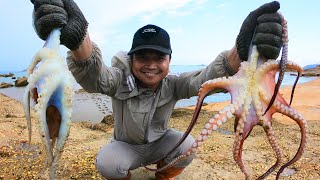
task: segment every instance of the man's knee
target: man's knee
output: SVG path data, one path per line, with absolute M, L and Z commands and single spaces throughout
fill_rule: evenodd
M 189 134 L 185 140 L 183 142 L 177 149 L 178 152 L 175 153 L 181 154 L 185 152 L 192 146 L 195 141 L 195 139 Z M 179 140 L 177 142 L 182 138 L 182 134 L 179 138 Z
M 114 154 L 107 149 L 109 148 L 104 147 L 102 148 L 101 148 L 97 155 L 96 162 L 96 167 L 99 172 L 103 177 L 108 178 L 123 178 L 127 176 L 129 167 L 119 159 L 119 156 L 115 156 L 111 154 Z
M 177 157 L 188 151 L 191 146 L 192 148 L 192 146 L 195 141 L 195 139 L 190 135 L 187 136 L 187 137 L 181 145 L 172 153 L 165 159 L 165 163 L 169 163 L 170 162 Z M 174 166 L 177 167 L 185 167 L 189 165 L 192 161 L 194 159 L 195 155 L 191 155 L 186 158 L 182 160 Z M 177 142 L 181 139 L 182 135 L 181 135 L 177 141 Z

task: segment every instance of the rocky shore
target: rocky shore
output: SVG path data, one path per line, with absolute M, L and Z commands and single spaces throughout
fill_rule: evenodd
M 320 76 L 320 65 L 319 65 L 314 68 L 305 69 L 302 74 L 302 76 Z
M 28 85 L 27 78 L 28 77 L 22 76 L 24 77 L 19 77 L 17 78 L 13 73 L 9 73 L 7 74 L 0 74 L 0 77 L 7 78 L 16 79 L 14 82 L 14 84 L 10 83 L 2 82 L 0 82 L 0 88 L 9 88 L 14 86 L 17 87 L 23 87 Z

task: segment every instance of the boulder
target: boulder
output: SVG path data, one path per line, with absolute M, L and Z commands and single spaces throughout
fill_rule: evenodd
M 0 88 L 6 88 L 13 87 L 13 85 L 9 83 L 2 82 L 0 85 Z
M 23 87 L 28 85 L 27 77 L 23 77 L 25 76 L 18 78 L 15 82 L 15 86 L 18 87 Z
M 0 77 L 13 77 L 15 75 L 13 73 L 10 73 L 6 74 L 0 74 Z

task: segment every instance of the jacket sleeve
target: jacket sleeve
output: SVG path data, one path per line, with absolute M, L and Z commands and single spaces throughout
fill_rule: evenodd
M 222 51 L 216 58 L 213 62 L 212 62 L 204 69 L 191 72 L 182 73 L 176 80 L 175 87 L 175 97 L 177 97 L 177 99 L 182 99 L 189 98 L 198 94 L 198 91 L 200 87 L 205 81 L 225 76 L 231 76 L 235 74 L 237 72 L 233 72 L 233 71 L 229 66 L 227 60 L 227 55 L 228 51 Z M 213 93 L 222 92 L 221 88 L 216 90 L 211 93 Z
M 121 77 L 122 77 L 122 73 L 119 69 L 111 67 L 107 67 L 104 63 L 102 59 L 102 55 L 100 50 L 96 44 L 93 44 L 94 46 L 92 53 L 88 59 L 83 61 L 75 61 L 73 57 L 72 58 L 70 50 L 67 56 L 67 63 L 68 67 L 75 79 L 81 86 L 85 91 L 93 93 L 100 93 L 105 94 L 112 97 L 115 93 L 118 85 L 119 85 Z

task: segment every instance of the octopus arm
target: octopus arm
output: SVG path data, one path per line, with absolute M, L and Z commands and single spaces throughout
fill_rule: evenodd
M 268 140 L 274 152 L 275 152 L 276 158 L 277 159 L 274 165 L 268 169 L 265 173 L 258 178 L 260 180 L 265 178 L 277 168 L 281 162 L 282 156 L 280 148 L 278 143 L 277 142 L 275 134 L 271 125 L 271 123 L 267 122 L 262 125 L 267 135 Z
M 276 103 L 277 111 L 282 114 L 294 120 L 299 126 L 301 133 L 301 138 L 299 147 L 297 152 L 293 158 L 289 161 L 280 167 L 279 171 L 277 172 L 277 176 L 276 178 L 278 179 L 280 175 L 285 168 L 289 166 L 295 162 L 302 156 L 304 151 L 306 147 L 307 139 L 307 123 L 305 119 L 303 118 L 301 114 L 297 112 L 292 108 L 288 106 L 286 106 L 280 103 Z
M 291 93 L 290 101 L 289 105 L 293 104 L 292 103 L 293 98 L 295 89 L 296 86 L 298 81 L 302 74 L 302 70 L 303 71 L 301 67 L 298 65 L 292 62 L 289 62 L 287 65 L 287 69 L 290 70 L 295 70 L 299 73 L 298 74 L 294 83 Z
M 168 168 L 173 166 L 182 160 L 193 154 L 195 154 L 198 148 L 202 146 L 203 143 L 213 131 L 217 130 L 217 128 L 227 121 L 227 120 L 232 118 L 234 116 L 233 113 L 237 110 L 237 106 L 231 104 L 221 110 L 216 114 L 215 114 L 213 118 L 210 118 L 193 144 L 187 151 L 178 157 L 176 158 L 168 164 L 160 168 L 156 169 L 154 169 L 146 167 L 147 169 L 151 171 L 158 172 L 162 171 Z
M 26 87 L 26 89 L 24 93 L 23 98 L 24 111 L 27 122 L 28 132 L 28 138 L 29 144 L 31 144 L 32 128 L 30 112 L 30 96 L 29 83 Z
M 52 104 L 50 104 L 50 99 L 54 94 L 57 86 L 58 86 L 60 79 L 60 77 L 54 77 L 49 78 L 49 76 L 43 83 L 39 85 L 38 89 L 39 97 L 37 100 L 37 104 L 35 105 L 35 109 L 38 114 L 40 118 L 39 128 L 42 141 L 45 147 L 46 153 L 49 158 L 48 159 L 48 165 L 51 166 L 53 159 L 53 144 L 49 142 L 51 142 L 51 137 L 49 128 L 47 121 L 47 107 Z
M 46 59 L 49 59 L 55 56 L 56 56 L 57 52 L 55 50 L 45 47 L 44 47 L 36 53 L 33 58 L 32 62 L 29 66 L 27 70 L 27 71 L 29 75 L 33 73 L 34 70 L 37 65 L 37 64 Z
M 245 175 L 247 177 L 249 177 L 249 174 L 242 159 L 242 149 L 244 141 L 246 136 L 241 136 L 242 132 L 240 132 L 240 128 L 242 131 L 243 127 L 242 129 L 238 124 L 236 134 L 233 147 L 233 157 L 235 161 L 238 165 L 241 170 Z M 239 124 L 245 120 L 241 118 L 240 117 L 239 122 L 238 120 Z
M 238 115 L 237 113 L 236 119 L 240 119 L 237 122 L 234 145 L 233 146 L 233 156 L 235 161 L 238 165 L 247 178 L 249 177 L 249 173 L 245 166 L 245 165 L 242 159 L 242 152 L 244 140 L 248 137 L 254 126 L 258 124 L 259 123 L 259 119 L 256 115 L 256 111 L 258 107 L 259 106 L 252 106 L 252 102 L 251 104 L 252 99 L 249 97 L 247 97 L 244 102 L 243 107 L 242 109 L 241 107 L 241 111 Z M 259 108 L 261 108 L 260 105 Z
M 273 60 L 269 60 L 269 61 L 262 65 L 259 69 L 257 73 L 257 77 L 265 77 L 266 74 L 270 72 L 274 72 L 279 71 L 279 67 L 278 62 Z M 299 65 L 293 62 L 289 61 L 288 60 L 286 67 L 286 69 L 292 71 L 296 71 L 298 74 L 296 78 L 291 92 L 290 101 L 289 105 L 291 105 L 293 100 L 294 92 L 298 81 L 301 76 L 303 70 L 302 69 Z M 272 107 L 270 106 L 268 110 L 268 106 L 265 112 L 270 109 Z
M 51 97 L 50 102 L 49 100 L 48 105 L 54 106 L 58 111 L 55 114 L 56 110 L 51 116 L 46 118 L 51 118 L 53 127 L 52 129 L 53 135 L 50 132 L 50 136 L 54 136 L 51 138 L 57 138 L 57 141 L 55 149 L 55 155 L 52 164 L 50 168 L 50 177 L 54 177 L 57 167 L 58 160 L 60 159 L 63 148 L 69 135 L 69 129 L 71 121 L 71 116 L 72 98 L 73 92 L 71 87 L 69 86 L 70 84 L 64 82 L 64 77 L 66 77 L 62 74 L 60 78 L 60 82 L 55 85 L 57 85 L 54 92 Z
M 221 89 L 229 91 L 230 89 L 229 85 L 230 85 L 233 78 L 231 76 L 230 78 L 222 77 L 223 78 L 212 79 L 214 80 L 209 80 L 203 83 L 200 88 L 198 94 L 197 104 L 196 105 L 191 122 L 188 127 L 186 131 L 180 140 L 166 155 L 159 159 L 149 164 L 153 164 L 164 159 L 166 157 L 182 144 L 184 140 L 185 140 L 192 130 L 197 121 L 198 117 L 202 107 L 203 102 L 206 96 L 208 96 L 210 93 L 211 92 L 216 89 Z M 149 170 L 154 171 L 153 169 L 145 167 Z

